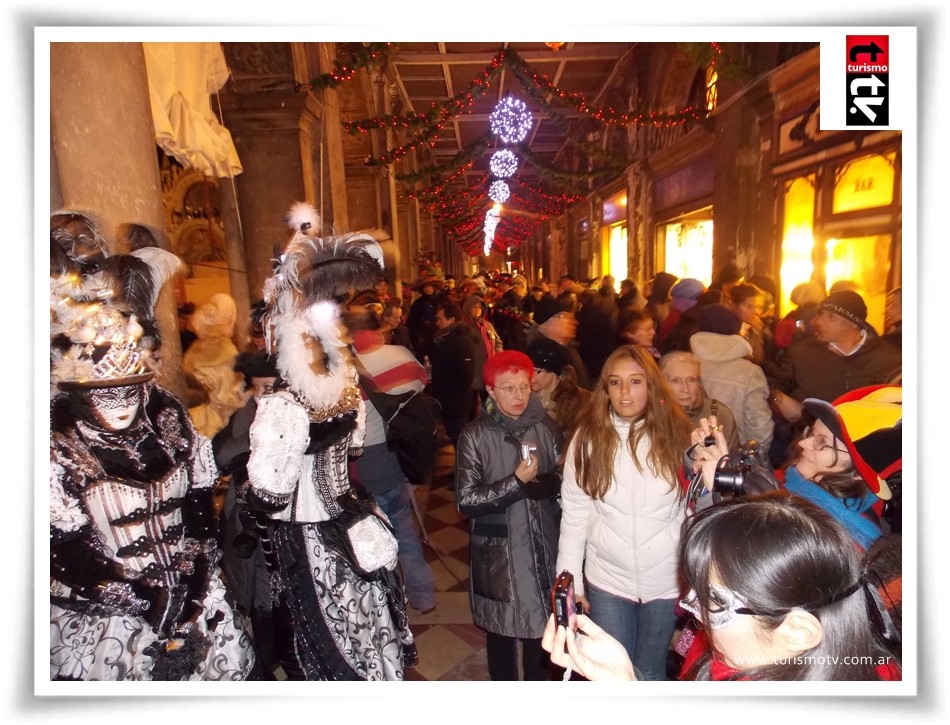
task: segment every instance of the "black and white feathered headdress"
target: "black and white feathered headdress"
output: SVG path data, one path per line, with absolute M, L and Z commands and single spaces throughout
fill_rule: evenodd
M 317 408 L 333 403 L 343 386 L 355 384 L 357 374 L 342 351 L 346 344 L 341 337 L 338 305 L 351 291 L 373 287 L 383 275 L 383 252 L 375 239 L 365 234 L 351 234 L 319 237 L 320 219 L 311 206 L 297 203 L 284 219 L 294 230 L 294 234 L 277 263 L 273 274 L 264 284 L 265 315 L 263 320 L 270 350 L 274 348 L 271 327 L 276 333 L 277 362 L 281 375 L 291 388 L 302 394 Z M 304 335 L 317 338 L 327 357 L 329 375 L 320 381 L 310 367 L 312 352 L 306 347 Z
M 154 310 L 161 287 L 181 267 L 181 260 L 174 254 L 156 247 L 144 247 L 127 254 L 109 255 L 94 226 L 87 225 L 88 218 L 72 213 L 58 213 L 53 216 L 51 227 L 51 248 L 58 248 L 61 253 L 57 262 L 51 262 L 50 291 L 51 351 L 51 378 L 60 387 L 112 387 L 142 382 L 152 377 L 155 366 L 153 353 L 158 344 Z

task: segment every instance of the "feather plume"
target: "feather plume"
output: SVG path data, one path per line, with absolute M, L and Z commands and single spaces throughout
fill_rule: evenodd
M 99 266 L 100 270 L 111 275 L 119 282 L 119 298 L 127 304 L 131 312 L 143 320 L 154 321 L 154 308 L 160 291 L 165 281 L 177 271 L 182 261 L 174 254 L 156 247 L 149 247 L 137 250 L 129 254 L 123 254 L 108 256 Z
M 283 287 L 293 289 L 297 294 L 294 307 L 299 311 L 307 308 L 317 301 L 344 297 L 350 290 L 371 288 L 382 276 L 382 250 L 372 237 L 362 234 L 323 238 L 310 238 L 298 233 L 292 240 L 284 254 L 279 277 Z
M 304 202 L 297 202 L 291 208 L 284 218 L 285 224 L 307 236 L 314 236 L 321 233 L 322 221 L 318 212 L 310 205 Z
M 153 246 L 148 246 L 131 251 L 131 255 L 145 261 L 150 267 L 153 280 L 153 295 L 150 307 L 154 308 L 159 293 L 164 284 L 180 271 L 184 265 L 181 259 L 172 252 Z

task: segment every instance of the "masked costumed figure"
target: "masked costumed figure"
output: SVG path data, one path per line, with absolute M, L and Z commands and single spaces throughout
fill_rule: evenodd
M 50 678 L 57 680 L 238 680 L 247 678 L 256 664 L 250 639 L 236 619 L 219 576 L 212 495 L 217 473 L 209 441 L 195 431 L 185 407 L 175 396 L 152 383 L 157 337 L 149 344 L 148 330 L 156 330 L 152 311 L 160 286 L 180 264 L 176 256 L 157 248 L 145 248 L 128 255 L 102 256 L 97 264 L 51 267 L 51 381 L 60 392 L 51 400 L 50 533 Z
M 266 308 L 263 320 L 271 351 L 276 346 L 278 376 L 272 393 L 261 396 L 250 432 L 247 502 L 269 515 L 272 550 L 270 567 L 275 596 L 274 619 L 276 645 L 283 669 L 291 679 L 324 680 L 403 680 L 405 667 L 414 665 L 417 657 L 406 614 L 395 540 L 385 518 L 367 493 L 349 479 L 349 457 L 361 452 L 365 415 L 350 351 L 342 336 L 338 305 L 349 290 L 371 288 L 382 275 L 382 252 L 375 240 L 365 235 L 318 238 L 307 234 L 318 230 L 316 216 L 310 208 L 298 204 L 287 220 L 296 231 L 264 289 Z

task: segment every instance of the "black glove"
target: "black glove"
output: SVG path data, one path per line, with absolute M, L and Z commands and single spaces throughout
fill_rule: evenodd
M 557 496 L 560 492 L 561 482 L 561 475 L 553 471 L 540 474 L 533 480 L 526 483 L 518 481 L 527 498 L 534 500 L 541 500 Z

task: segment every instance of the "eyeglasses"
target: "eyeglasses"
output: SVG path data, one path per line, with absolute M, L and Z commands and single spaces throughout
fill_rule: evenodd
M 711 607 L 705 611 L 705 622 L 712 629 L 719 629 L 729 625 L 741 614 L 753 615 L 757 613 L 748 607 L 748 602 L 739 594 L 728 589 L 710 585 L 709 590 L 710 603 Z M 703 612 L 695 589 L 690 589 L 689 593 L 678 603 L 681 607 L 695 616 L 700 622 L 704 622 Z
M 811 426 L 804 428 L 802 436 L 802 441 L 813 437 L 812 449 L 817 452 L 821 452 L 826 450 L 831 449 L 840 453 L 851 454 L 848 450 L 835 447 L 833 441 L 829 443 L 828 441 L 816 434 Z
M 516 392 L 526 396 L 531 393 L 531 389 L 530 385 L 526 385 L 514 386 L 510 385 L 503 387 L 494 387 L 493 389 L 500 392 L 509 397 L 513 396 Z

